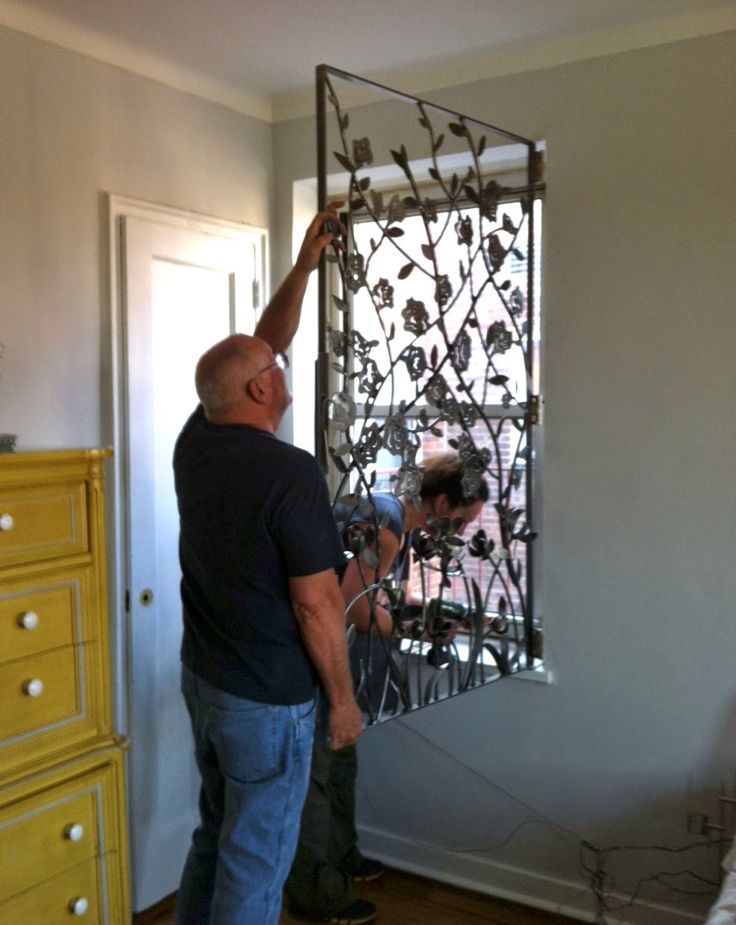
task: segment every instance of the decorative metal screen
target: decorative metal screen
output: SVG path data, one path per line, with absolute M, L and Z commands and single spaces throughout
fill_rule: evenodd
M 352 657 L 359 701 L 370 724 L 426 705 L 532 666 L 538 651 L 532 591 L 534 432 L 537 421 L 537 319 L 534 311 L 537 156 L 534 142 L 324 65 L 317 69 L 319 204 L 343 199 L 344 249 L 334 249 L 320 271 L 320 359 L 318 365 L 317 447 L 331 486 L 349 556 L 357 556 L 372 615 L 368 634 L 353 634 Z M 453 450 L 464 460 L 463 483 L 471 494 L 483 477 L 490 491 L 489 502 L 461 539 L 449 519 L 433 520 L 431 533 L 411 535 L 411 563 L 401 575 L 382 576 L 378 569 L 382 526 L 372 502 L 377 491 L 389 491 L 419 505 L 423 458 L 438 450 Z M 394 636 L 380 635 L 374 620 L 378 603 L 393 611 Z M 363 96 L 350 111 L 340 98 L 358 87 Z

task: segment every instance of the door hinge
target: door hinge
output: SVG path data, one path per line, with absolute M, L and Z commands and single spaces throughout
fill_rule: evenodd
M 257 309 L 260 305 L 260 282 L 257 280 L 253 280 L 252 285 L 252 308 Z

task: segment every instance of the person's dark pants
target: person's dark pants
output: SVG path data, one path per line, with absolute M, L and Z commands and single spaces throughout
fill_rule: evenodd
M 358 849 L 355 822 L 355 786 L 357 774 L 357 751 L 355 745 L 334 751 L 315 741 L 308 793 L 303 809 L 297 851 L 285 888 L 286 905 L 290 912 L 316 916 L 326 916 L 340 913 L 357 899 L 350 875 L 363 859 Z

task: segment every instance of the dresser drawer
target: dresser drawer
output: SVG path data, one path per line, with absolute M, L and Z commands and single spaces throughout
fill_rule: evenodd
M 98 859 L 93 859 L 82 863 L 0 904 L 0 922 L 9 925 L 69 925 L 77 921 L 93 925 L 114 925 L 103 905 L 101 891 L 101 875 Z
M 99 642 L 93 641 L 80 645 L 69 646 L 0 665 L 0 781 L 0 785 L 24 767 L 30 769 L 41 760 L 58 757 L 87 743 L 91 746 L 110 733 L 111 723 L 108 694 L 102 667 Z
M 0 754 L 8 741 L 27 733 L 70 720 L 85 711 L 84 692 L 80 683 L 80 660 L 84 654 L 80 647 L 68 646 L 63 648 L 0 665 Z
M 124 781 L 124 757 L 122 747 L 112 746 L 89 751 L 73 759 L 0 786 L 0 924 L 9 925 L 60 925 L 78 920 L 69 903 L 80 897 L 86 898 L 89 907 L 80 921 L 119 925 L 130 925 L 130 914 Z
M 88 536 L 85 485 L 79 481 L 29 488 L 3 488 L 0 492 L 0 566 L 4 566 L 34 561 L 41 561 L 88 551 Z
M 0 664 L 53 649 L 69 646 L 83 638 L 82 611 L 82 583 L 77 577 L 45 579 L 35 586 L 29 589 L 30 579 L 26 584 L 26 589 L 15 591 L 9 590 L 0 594 Z
M 6 819 L 0 818 L 0 902 L 99 853 L 97 793 L 93 788 L 83 793 L 63 796 L 46 793 L 39 799 L 31 800 L 13 808 L 12 816 Z

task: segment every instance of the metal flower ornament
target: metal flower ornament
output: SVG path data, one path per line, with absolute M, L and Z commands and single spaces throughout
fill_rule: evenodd
M 536 369 L 535 222 L 539 161 L 534 142 L 322 65 L 317 71 L 319 186 L 321 205 L 330 197 L 345 200 L 343 249 L 335 249 L 321 273 L 318 451 L 328 472 L 348 557 L 357 557 L 363 579 L 362 595 L 393 614 L 394 635 L 380 634 L 375 623 L 352 647 L 357 693 L 369 722 L 377 722 L 531 667 L 540 652 L 532 589 L 534 439 L 538 416 Z M 426 531 L 413 533 L 402 560 L 402 571 L 382 575 L 379 568 L 382 521 L 376 511 L 375 493 L 387 490 L 420 507 L 424 459 L 433 452 L 450 450 L 461 458 L 464 495 L 476 498 L 482 480 L 491 494 L 478 521 L 461 537 L 460 523 L 449 518 L 429 518 Z M 357 106 L 349 112 L 340 95 L 357 85 L 385 107 Z

